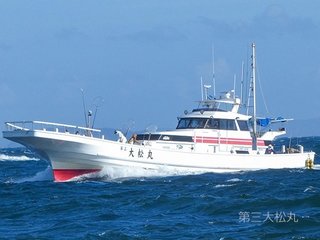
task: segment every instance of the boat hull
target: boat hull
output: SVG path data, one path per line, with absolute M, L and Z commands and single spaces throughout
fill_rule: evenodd
M 103 169 L 114 168 L 141 169 L 145 170 L 160 171 L 164 169 L 168 173 L 176 174 L 190 172 L 196 173 L 213 172 L 227 172 L 270 169 L 297 168 L 304 168 L 307 160 L 313 161 L 314 157 L 314 152 L 289 154 L 260 154 L 256 153 L 244 154 L 239 154 L 227 152 L 221 153 L 217 153 L 200 143 L 196 143 L 182 146 L 178 149 L 169 149 L 164 145 L 147 142 L 143 145 L 138 145 L 119 142 L 97 138 L 66 133 L 37 130 L 24 131 L 20 130 L 16 131 L 7 131 L 3 132 L 3 136 L 8 139 L 19 143 L 38 152 L 43 157 L 50 161 L 52 166 L 55 181 L 67 181 L 75 177 L 85 174 L 98 172 Z M 130 178 L 130 171 L 126 176 Z

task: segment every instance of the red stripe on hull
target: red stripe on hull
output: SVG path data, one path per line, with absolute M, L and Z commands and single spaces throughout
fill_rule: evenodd
M 54 178 L 56 182 L 63 182 L 71 179 L 75 177 L 90 173 L 94 173 L 95 172 L 100 171 L 100 169 L 54 169 L 53 172 Z

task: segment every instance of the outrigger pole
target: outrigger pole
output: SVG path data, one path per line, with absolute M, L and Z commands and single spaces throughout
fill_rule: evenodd
M 80 91 L 81 89 L 82 96 L 82 100 L 84 113 L 85 123 L 87 128 L 89 128 L 87 116 L 87 113 L 85 101 L 84 91 L 81 87 Z

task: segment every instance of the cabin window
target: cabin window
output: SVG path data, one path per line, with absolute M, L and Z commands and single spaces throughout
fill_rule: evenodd
M 228 128 L 227 130 L 235 130 L 236 132 L 237 128 L 235 120 L 228 120 L 228 126 L 227 124 Z
M 248 122 L 243 120 L 239 120 L 237 121 L 239 126 L 239 127 L 241 131 L 249 131 Z
M 224 130 L 237 130 L 235 122 L 235 120 L 227 119 L 219 119 L 219 125 L 220 123 L 219 129 Z
M 193 129 L 200 128 L 215 129 L 220 130 L 218 129 L 225 130 L 232 130 L 236 131 L 237 129 L 236 125 L 235 120 L 231 119 L 217 119 L 209 118 L 211 119 L 203 118 L 181 118 L 179 122 L 177 128 L 178 129 Z
M 138 134 L 137 136 L 137 140 L 159 140 L 159 139 L 161 135 L 159 134 Z
M 208 124 L 207 122 L 206 128 L 213 129 L 220 129 L 219 126 L 220 126 L 219 121 L 219 119 L 215 119 L 211 118 L 210 120 L 209 118 Z
M 235 125 L 235 120 L 229 119 L 210 119 L 210 121 L 208 121 L 208 125 L 207 123 L 208 128 L 214 129 L 227 130 L 237 130 L 236 123 Z
M 185 129 L 204 128 L 208 119 L 204 118 L 183 118 L 182 120 L 181 118 L 178 124 L 177 129 Z

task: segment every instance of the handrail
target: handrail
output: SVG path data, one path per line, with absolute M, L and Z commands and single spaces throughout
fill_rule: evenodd
M 6 125 L 13 128 L 21 130 L 27 130 L 25 131 L 29 130 L 29 129 L 17 126 L 18 125 L 13 125 L 16 123 L 14 122 L 5 122 Z
M 100 137 L 101 130 L 100 129 L 96 129 L 72 125 L 40 121 L 14 121 L 12 122 L 5 122 L 8 131 L 20 130 L 23 131 L 37 130 L 50 131 L 60 132 L 67 133 L 79 134 L 93 137 L 93 133 L 97 133 Z M 55 129 L 53 130 L 49 130 L 53 128 Z M 50 129 L 46 129 L 49 127 Z
M 54 126 L 58 126 L 71 128 L 75 128 L 79 129 L 92 131 L 95 132 L 101 132 L 101 130 L 100 129 L 96 129 L 84 127 L 74 126 L 76 125 L 71 125 L 56 123 L 49 122 L 37 121 L 30 121 L 37 124 L 49 125 Z

